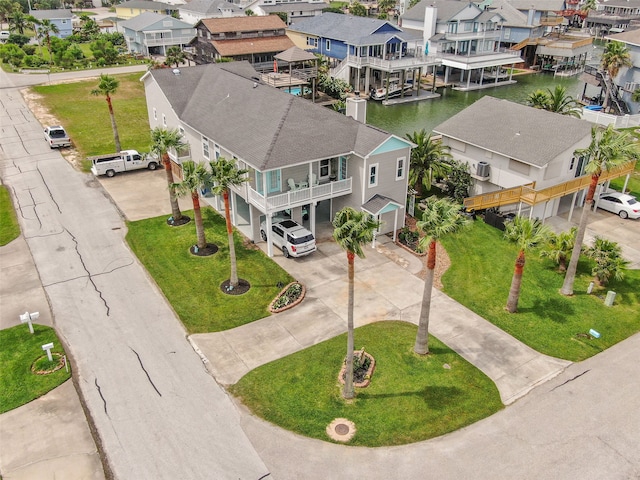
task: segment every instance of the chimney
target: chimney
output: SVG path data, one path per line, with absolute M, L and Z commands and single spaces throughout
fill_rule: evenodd
M 425 54 L 429 54 L 428 53 L 433 50 L 430 48 L 429 41 L 436 33 L 437 9 L 434 5 L 430 5 L 425 8 L 425 13 L 423 30 L 424 50 Z
M 346 116 L 352 117 L 357 121 L 361 123 L 366 124 L 366 100 L 359 97 L 359 92 L 356 92 L 356 97 L 348 97 L 346 100 Z
M 535 7 L 534 9 L 533 7 L 528 10 L 527 23 L 528 26 L 532 26 L 534 21 L 535 11 Z

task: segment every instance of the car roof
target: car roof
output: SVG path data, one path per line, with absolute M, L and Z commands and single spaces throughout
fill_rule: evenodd
M 311 232 L 301 225 L 294 221 L 289 219 L 286 219 L 276 223 L 286 229 L 288 233 L 292 234 L 295 236 L 305 236 L 311 234 Z
M 627 201 L 625 200 L 636 199 L 633 196 L 619 192 L 615 191 L 614 192 L 610 192 L 601 194 L 601 197 L 609 196 L 623 200 Z

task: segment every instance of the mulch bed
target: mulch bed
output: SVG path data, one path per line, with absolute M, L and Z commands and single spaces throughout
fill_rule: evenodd
M 209 256 L 215 254 L 218 250 L 218 245 L 214 244 L 208 242 L 204 248 L 198 248 L 196 244 L 190 247 L 190 253 L 195 256 Z
M 223 293 L 230 295 L 241 295 L 249 291 L 250 287 L 250 283 L 243 279 L 239 279 L 238 285 L 230 289 L 230 280 L 228 279 L 220 285 L 220 288 Z
M 181 215 L 183 216 L 178 220 L 177 221 L 172 218 L 174 217 L 169 217 L 166 222 L 170 226 L 181 226 L 187 224 L 191 221 L 190 217 L 185 215 Z

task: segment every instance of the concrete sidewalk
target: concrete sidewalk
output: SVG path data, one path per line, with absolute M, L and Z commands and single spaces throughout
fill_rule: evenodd
M 216 333 L 191 335 L 190 339 L 195 348 L 204 358 L 210 372 L 221 384 L 234 384 L 245 374 L 259 366 L 338 335 L 346 331 L 347 307 L 346 255 L 332 240 L 318 243 L 319 250 L 311 256 L 301 259 L 286 259 L 280 255 L 273 258 L 307 288 L 307 295 L 300 305 L 292 309 L 234 329 Z M 534 387 L 562 372 L 571 363 L 540 354 L 440 292 L 434 289 L 429 331 L 486 374 L 497 384 L 503 404 L 510 404 L 527 393 Z M 355 314 L 356 327 L 382 320 L 401 320 L 417 324 L 424 283 L 416 275 L 422 268 L 422 260 L 393 243 L 387 236 L 380 236 L 375 249 L 365 249 L 366 259 L 356 259 Z

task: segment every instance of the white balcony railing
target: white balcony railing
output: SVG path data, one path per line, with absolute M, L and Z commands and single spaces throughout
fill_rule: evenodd
M 334 181 L 284 193 L 270 196 L 265 196 L 252 188 L 248 188 L 249 198 L 249 202 L 265 213 L 273 213 L 282 210 L 304 205 L 313 202 L 340 196 L 352 193 L 352 179 L 348 178 L 344 180 Z

